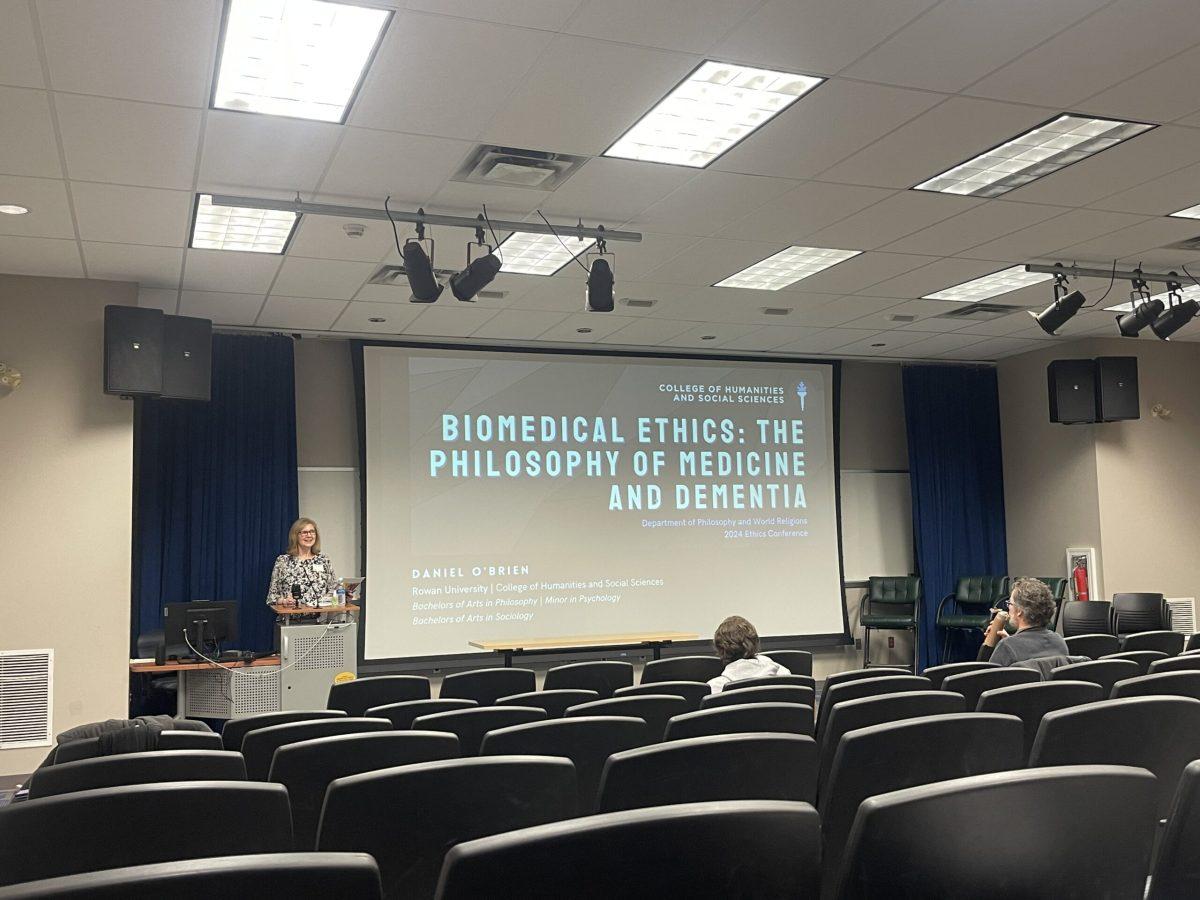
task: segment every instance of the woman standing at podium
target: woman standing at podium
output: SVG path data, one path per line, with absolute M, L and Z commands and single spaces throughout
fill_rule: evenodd
M 273 604 L 292 605 L 293 600 L 298 600 L 299 604 L 315 606 L 317 601 L 334 591 L 337 581 L 331 561 L 320 549 L 320 536 L 315 520 L 301 516 L 289 529 L 287 552 L 277 558 L 273 571 L 267 601 L 268 605 Z

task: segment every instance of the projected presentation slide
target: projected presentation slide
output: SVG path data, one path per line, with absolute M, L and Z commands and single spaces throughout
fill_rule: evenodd
M 834 364 L 796 364 L 426 350 L 366 346 L 364 356 L 367 543 L 366 657 L 379 658 L 471 653 L 469 641 L 679 631 L 708 636 L 727 614 L 745 615 L 765 635 L 840 634 L 844 631 L 833 431 Z

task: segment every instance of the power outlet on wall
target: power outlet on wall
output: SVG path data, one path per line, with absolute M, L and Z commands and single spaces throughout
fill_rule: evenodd
M 888 636 L 888 649 L 894 649 L 895 645 L 895 641 L 894 636 Z
M 855 638 L 855 650 L 860 651 L 862 650 L 862 638 Z

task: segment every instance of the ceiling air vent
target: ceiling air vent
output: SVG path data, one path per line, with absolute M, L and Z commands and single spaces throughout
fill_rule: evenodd
M 575 172 L 588 158 L 565 154 L 505 147 L 482 145 L 475 149 L 450 180 L 491 186 L 498 185 L 546 191 L 553 191 Z
M 977 321 L 987 321 L 999 318 L 1020 311 L 1018 307 L 984 303 L 966 304 L 961 308 L 937 315 L 932 318 L 954 320 Z
M 918 317 L 916 315 L 904 314 L 893 314 L 886 317 L 888 321 L 899 324 L 906 324 L 916 321 Z
M 405 290 L 409 289 L 404 266 L 388 264 L 381 267 L 367 282 L 371 284 L 396 287 Z M 476 294 L 476 298 L 487 299 L 504 299 L 509 292 L 502 290 L 493 290 L 483 289 Z M 455 270 L 434 268 L 434 275 L 441 283 L 446 284 L 451 276 L 456 274 Z
M 11 748 L 49 746 L 52 742 L 51 706 L 53 650 L 0 651 L 0 750 Z
M 1164 249 L 1175 249 L 1187 251 L 1200 251 L 1200 235 L 1171 244 L 1166 245 Z
M 632 308 L 649 308 L 655 305 L 656 300 L 650 299 L 623 297 L 618 302 L 622 305 Z
M 784 316 L 788 315 L 792 312 L 792 308 L 780 308 L 766 307 L 761 309 L 762 314 L 768 316 Z

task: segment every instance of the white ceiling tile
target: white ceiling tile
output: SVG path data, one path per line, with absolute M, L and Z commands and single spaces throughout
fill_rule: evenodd
M 430 305 L 403 329 L 405 334 L 439 337 L 468 337 L 487 321 L 497 314 L 499 310 L 475 305 L 456 302 L 453 306 L 445 303 Z
M 545 191 L 500 185 L 485 185 L 453 181 L 446 181 L 438 190 L 431 200 L 431 206 L 447 212 L 461 214 L 471 210 L 478 212 L 483 204 L 487 204 L 489 216 L 495 218 L 521 218 L 543 204 L 553 195 Z
M 976 344 L 970 344 L 960 349 L 943 351 L 941 357 L 955 359 L 982 360 L 993 360 L 1037 349 L 1045 349 L 1046 342 L 1007 338 L 992 338 Z
M 794 290 L 813 292 L 828 292 L 842 294 L 851 293 L 935 261 L 936 257 L 891 253 L 866 252 L 800 281 L 784 289 L 781 294 Z
M 722 57 L 750 61 L 760 65 L 774 65 L 789 71 L 816 74 L 833 74 L 849 64 L 934 4 L 935 0 L 863 0 L 849 5 L 842 0 L 768 0 L 747 19 L 716 45 L 715 52 Z
M 21 216 L 0 215 L 0 234 L 53 238 L 74 239 L 75 235 L 65 184 L 61 181 L 50 179 L 20 177 L 0 175 L 0 204 L 14 204 L 24 206 L 30 211 Z
M 535 340 L 547 330 L 555 326 L 567 317 L 561 313 L 535 310 L 501 309 L 481 325 L 476 331 L 472 332 L 471 337 L 476 338 L 506 341 L 526 342 Z
M 966 250 L 964 254 L 976 259 L 1021 262 L 1037 256 L 1046 256 L 1061 248 L 1143 222 L 1146 217 L 1096 210 L 1074 210 L 1003 237 Z
M 1200 230 L 1200 222 L 1179 218 L 1154 218 L 1111 233 L 1063 248 L 1059 253 L 1072 259 L 1091 260 L 1106 260 L 1136 256 L 1140 253 L 1194 237 Z
M 1163 216 L 1189 207 L 1200 202 L 1200 164 L 1185 167 L 1146 182 L 1135 187 L 1097 200 L 1090 205 L 1095 208 Z
M 56 90 L 195 107 L 207 105 L 208 77 L 214 56 L 221 6 L 216 0 L 192 0 L 186 3 L 168 0 L 41 0 L 38 10 L 52 84 Z
M 698 242 L 662 265 L 648 272 L 645 277 L 648 281 L 698 286 L 709 286 L 743 269 L 772 255 L 781 248 L 775 245 L 715 239 L 710 238 Z M 767 298 L 778 292 L 760 292 Z
M 806 353 L 827 353 L 838 347 L 857 340 L 869 337 L 875 332 L 870 330 L 845 328 L 828 328 L 818 333 L 806 336 L 775 348 L 775 352 L 782 352 L 802 355 Z
M 165 288 L 179 288 L 183 248 L 92 242 L 82 242 L 88 278 L 135 282 L 146 287 Z
M 965 335 L 957 333 L 942 333 L 944 334 L 924 335 L 921 341 L 897 347 L 885 348 L 879 352 L 879 356 L 924 359 L 940 359 L 946 352 L 960 350 L 985 340 L 974 335 Z
M 393 334 L 402 333 L 405 326 L 424 310 L 423 306 L 406 303 L 402 306 L 397 304 L 354 301 L 348 304 L 345 310 L 334 323 L 330 330 L 337 332 Z M 384 321 L 370 321 L 377 318 Z
M 654 233 L 642 230 L 642 226 L 636 222 L 621 226 L 623 230 L 639 231 L 643 236 L 641 242 L 611 242 L 608 250 L 615 255 L 614 273 L 617 283 L 616 291 L 620 293 L 625 283 L 643 278 L 647 272 L 663 264 L 700 240 L 693 236 Z
M 868 250 L 877 248 L 978 205 L 981 201 L 977 199 L 928 192 L 904 191 L 893 195 L 834 224 L 805 236 L 805 245 L 842 249 Z
M 677 336 L 693 326 L 690 322 L 649 318 L 640 318 L 599 339 L 598 343 L 628 346 L 643 346 L 650 347 L 657 346 Z
M 281 263 L 283 257 L 272 254 L 190 249 L 186 253 L 183 287 L 193 291 L 265 294 L 270 286 Z
M 956 92 L 1040 43 L 1053 34 L 1106 4 L 1109 0 L 1058 0 L 1050 4 L 1041 0 L 1007 0 L 1003 3 L 981 3 L 976 0 L 946 0 L 891 37 L 848 68 L 844 73 L 853 77 L 942 91 Z
M 168 315 L 176 315 L 179 299 L 179 291 L 175 289 L 152 288 L 140 287 L 138 293 L 138 307 L 159 309 Z
M 200 110 L 68 94 L 55 96 L 68 172 L 73 179 L 181 189 L 190 189 L 193 181 L 201 115 Z
M 87 241 L 182 247 L 187 243 L 194 197 L 190 192 L 76 181 L 70 184 L 81 239 Z
M 946 170 L 1047 120 L 1055 110 L 1007 104 L 964 97 L 952 97 L 821 173 L 820 180 L 901 188 L 910 187 Z
M 563 317 L 556 323 L 538 336 L 538 340 L 544 342 L 565 342 L 594 343 L 628 326 L 641 320 L 636 317 L 619 315 L 614 313 L 602 314 L 581 312 Z M 585 333 L 579 333 L 580 328 L 590 329 Z
M 348 305 L 347 301 L 340 300 L 303 298 L 273 295 L 268 298 L 259 315 L 256 324 L 260 326 L 302 330 L 328 331 Z
M 802 245 L 805 236 L 879 202 L 895 194 L 893 189 L 834 184 L 812 181 L 802 183 L 741 218 L 734 221 L 718 232 L 719 236 L 747 240 L 778 241 L 785 245 Z
M 975 336 L 980 341 L 986 338 L 1036 333 L 1040 331 L 1040 327 L 1029 314 L 1029 310 L 1020 309 L 997 318 L 978 322 L 960 322 L 962 334 Z M 1048 290 L 1044 297 L 1047 306 L 1050 298 Z M 1074 331 L 1074 324 L 1076 320 L 1072 318 L 1070 331 Z
M 1018 203 L 1001 200 L 988 200 L 978 206 L 904 237 L 886 246 L 886 251 L 947 255 L 956 253 L 1065 213 L 1062 208 L 1028 203 Z
M 878 283 L 861 291 L 864 295 L 911 299 L 918 299 L 925 295 L 1003 268 L 990 261 L 946 258 L 901 275 Z
M 662 346 L 694 348 L 704 350 L 724 348 L 727 343 L 746 336 L 762 327 L 758 325 L 748 325 L 725 323 L 709 323 L 696 326 L 663 341 Z M 712 336 L 712 339 L 706 340 L 706 336 Z
M 632 219 L 648 207 L 680 188 L 697 176 L 693 169 L 622 159 L 595 158 L 585 163 L 579 171 L 547 197 L 541 206 L 545 212 L 584 218 L 590 224 L 595 221 L 619 223 Z
M 924 300 L 919 299 L 899 302 L 883 311 L 874 312 L 857 319 L 851 320 L 847 325 L 857 328 L 874 328 L 881 331 L 899 329 L 918 331 L 935 331 L 950 330 L 939 327 L 926 329 L 924 325 L 936 316 L 949 312 L 961 311 L 961 304 L 951 302 Z M 897 315 L 916 316 L 916 321 L 909 323 L 897 323 L 890 318 Z M 958 323 L 954 330 L 962 325 Z
M 722 349 L 748 351 L 771 351 L 788 344 L 812 337 L 825 329 L 821 327 L 811 327 L 771 324 L 743 336 L 726 342 Z
M 892 309 L 905 301 L 895 298 L 873 297 L 854 295 L 839 297 L 818 306 L 799 308 L 796 313 L 788 317 L 789 324 L 829 328 L 843 326 L 851 327 L 850 323 L 865 316 Z
M 0 87 L 0 122 L 5 123 L 3 139 L 0 143 L 0 173 L 6 174 L 57 178 L 62 176 L 47 92 L 17 88 Z
M 640 225 L 648 229 L 662 232 L 703 236 L 713 234 L 794 187 L 795 181 L 707 170 L 700 173 L 668 196 L 644 210 L 637 218 Z
M 0 20 L 4 27 L 0 29 L 0 84 L 27 87 L 44 87 L 44 82 L 28 0 L 0 0 Z
M 830 167 L 914 117 L 928 110 L 944 99 L 942 95 L 834 78 L 820 85 L 758 131 L 752 134 L 713 164 L 715 168 L 728 171 L 796 178 L 808 178 Z
M 572 266 L 567 272 L 575 271 L 579 277 L 575 277 L 569 274 L 549 278 L 534 276 L 524 276 L 528 279 L 536 279 L 537 283 L 512 298 L 506 298 L 506 303 L 509 307 L 530 310 L 557 310 L 567 314 L 583 309 L 585 300 L 585 285 L 582 271 Z M 622 295 L 625 289 L 619 282 L 616 289 L 618 295 Z
M 288 256 L 322 259 L 354 260 L 364 262 L 378 262 L 394 249 L 394 234 L 388 221 L 369 219 L 360 220 L 319 215 L 304 215 L 288 248 Z M 350 237 L 343 228 L 347 225 L 358 225 L 364 228 L 363 234 L 358 237 Z
M 349 128 L 319 189 L 326 193 L 373 199 L 375 206 L 381 206 L 384 197 L 390 193 L 394 203 L 425 203 L 432 197 L 444 180 L 460 166 L 472 148 L 468 143 L 450 139 Z
M 271 290 L 271 294 L 292 297 L 309 297 L 348 300 L 353 297 L 366 280 L 375 273 L 377 266 L 370 263 L 340 260 L 310 259 L 290 256 L 285 259 Z
M 695 56 L 561 35 L 556 37 L 512 95 L 496 111 L 494 118 L 481 134 L 481 139 L 514 147 L 590 155 L 599 155 L 675 86 L 700 60 Z
M 180 293 L 179 315 L 210 319 L 216 325 L 253 325 L 265 299 L 261 295 L 185 290 Z
M 362 127 L 472 139 L 482 130 L 553 37 L 550 33 L 440 16 L 409 13 L 396 16 L 352 111 L 351 123 Z
M 1095 114 L 1135 121 L 1167 122 L 1187 115 L 1196 109 L 1196 96 L 1190 91 L 1179 89 L 1181 85 L 1195 84 L 1200 77 L 1200 47 L 1196 47 L 1162 62 L 1139 74 L 1123 80 L 1079 103 L 1079 108 Z
M 932 336 L 919 332 L 897 330 L 899 331 L 883 331 L 872 334 L 867 334 L 854 340 L 833 348 L 837 353 L 852 356 L 880 356 L 886 351 L 894 351 L 922 341 Z
M 1200 42 L 1200 20 L 1193 0 L 1119 0 L 974 84 L 969 89 L 972 94 L 1067 109 L 1103 88 L 1119 83 L 1154 64 L 1156 60 L 1169 56 Z
M 55 277 L 83 277 L 83 269 L 78 246 L 74 240 L 66 240 L 17 236 L 0 236 L 0 272 L 7 274 Z
M 725 33 L 746 15 L 746 5 L 720 0 L 656 0 L 652 4 L 640 0 L 606 0 L 604 4 L 585 3 L 563 30 L 568 33 L 586 37 L 702 54 L 712 45 L 716 37 Z
M 544 30 L 553 32 L 562 29 L 583 0 L 490 0 L 486 3 L 481 3 L 476 0 L 408 0 L 404 5 L 409 9 L 437 13 L 451 16 Z
M 206 121 L 200 175 L 201 180 L 232 188 L 272 188 L 307 194 L 315 189 L 329 161 L 342 128 L 335 124 L 221 110 L 211 110 Z

